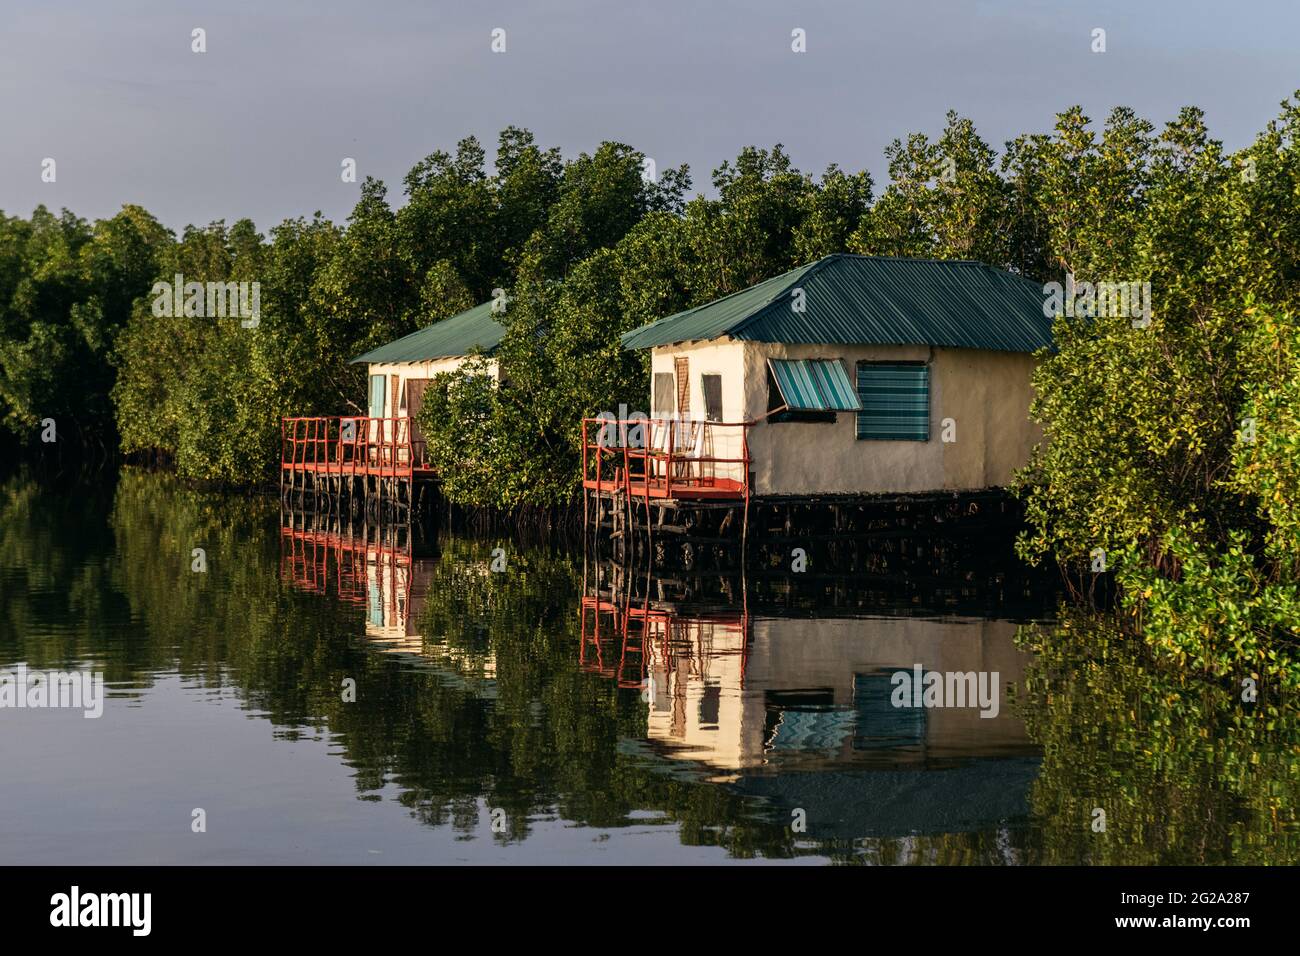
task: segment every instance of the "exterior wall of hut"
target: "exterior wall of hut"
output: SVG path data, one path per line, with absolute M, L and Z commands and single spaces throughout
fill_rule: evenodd
M 389 406 L 382 415 L 374 408 L 367 408 L 367 414 L 388 419 L 406 417 L 414 417 L 411 410 L 403 407 L 401 403 L 405 401 L 407 381 L 413 379 L 428 379 L 442 373 L 456 372 L 471 359 L 465 356 L 457 356 L 418 362 L 386 363 L 369 363 L 367 376 L 385 375 L 385 403 Z M 378 441 L 381 437 L 378 431 L 382 430 L 382 440 L 393 440 L 394 423 L 386 422 L 372 424 L 373 436 Z M 496 381 L 499 377 L 499 362 L 495 359 L 487 359 L 487 373 Z M 421 439 L 418 427 L 412 424 L 410 434 L 414 446 L 420 446 Z M 415 447 L 417 459 L 422 458 L 423 452 L 420 447 Z M 370 397 L 367 388 L 367 404 Z
M 1042 432 L 1027 416 L 1033 393 L 1030 376 L 1036 361 L 1031 354 L 916 346 L 787 345 L 726 339 L 655 348 L 652 355 L 652 374 L 675 373 L 677 357 L 689 362 L 691 418 L 703 418 L 702 375 L 720 374 L 725 422 L 756 421 L 749 435 L 756 495 L 874 494 L 972 491 L 1009 485 L 1013 472 L 1024 464 Z M 764 419 L 769 406 L 767 359 L 842 359 L 852 382 L 859 361 L 924 361 L 929 365 L 930 435 L 928 442 L 857 439 L 855 414 L 839 413 L 833 423 L 771 422 Z M 739 430 L 714 429 L 715 445 L 708 453 L 718 457 L 739 456 Z M 952 419 L 956 441 L 943 442 L 945 419 Z
M 456 371 L 469 361 L 468 357 L 458 356 L 419 362 L 385 363 L 373 363 L 368 365 L 368 376 L 381 375 L 386 376 L 386 394 L 390 403 L 393 392 L 393 377 L 397 377 L 397 394 L 400 398 L 405 392 L 406 380 L 411 379 L 428 379 L 440 374 Z M 496 359 L 487 359 L 487 372 L 495 380 L 499 374 L 498 363 Z M 399 417 L 399 410 L 392 407 L 384 417 Z

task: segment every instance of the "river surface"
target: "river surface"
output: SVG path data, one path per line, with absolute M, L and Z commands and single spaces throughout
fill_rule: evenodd
M 1101 615 L 1060 608 L 1057 599 L 938 586 L 889 595 L 864 576 L 655 577 L 584 559 L 582 549 L 445 533 L 426 539 L 391 527 L 345 533 L 282 513 L 274 500 L 196 493 L 163 476 L 126 471 L 109 485 L 48 485 L 20 475 L 0 480 L 0 682 L 31 672 L 103 673 L 102 716 L 72 707 L 0 706 L 0 864 L 448 863 L 781 864 L 1297 863 L 1300 723 L 1294 710 L 1244 705 L 1232 689 L 1157 669 Z M 898 689 L 919 674 L 965 675 L 931 702 Z M 1002 541 L 990 561 L 1011 560 Z

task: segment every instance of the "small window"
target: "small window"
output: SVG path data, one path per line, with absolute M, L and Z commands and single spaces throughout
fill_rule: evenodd
M 719 374 L 703 374 L 701 380 L 707 421 L 716 422 L 721 422 L 723 418 L 722 405 L 722 380 Z
M 861 440 L 928 441 L 930 420 L 929 399 L 929 366 L 923 363 L 859 362 L 857 368 L 857 391 L 864 410 L 857 414 L 856 437 Z
M 866 674 L 856 673 L 853 680 L 853 707 L 855 718 L 852 746 L 854 750 L 869 750 L 918 747 L 924 745 L 926 734 L 926 711 L 924 707 L 895 707 L 892 700 L 894 683 L 889 674 L 880 673 Z
M 721 692 L 721 685 L 706 685 L 701 696 L 698 713 L 701 729 L 717 729 L 720 716 Z
M 675 393 L 673 373 L 660 372 L 654 374 L 653 389 L 653 416 L 657 418 L 671 417 L 674 410 L 674 399 Z
M 767 422 L 772 423 L 796 422 L 801 423 L 833 423 L 837 420 L 835 411 L 796 410 L 787 410 L 768 415 Z M 768 397 L 767 410 L 770 414 L 776 409 L 785 406 L 785 400 L 769 365 L 767 372 Z

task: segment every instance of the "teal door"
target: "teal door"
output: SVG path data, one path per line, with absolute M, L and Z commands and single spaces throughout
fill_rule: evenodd
M 369 380 L 369 416 L 375 418 L 387 417 L 385 405 L 386 399 L 386 375 L 370 375 Z

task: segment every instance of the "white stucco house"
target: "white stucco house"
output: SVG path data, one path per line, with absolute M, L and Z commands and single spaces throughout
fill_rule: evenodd
M 651 351 L 650 418 L 674 420 L 675 471 L 687 472 L 691 458 L 716 461 L 706 469 L 711 487 L 743 483 L 742 466 L 722 460 L 742 458 L 741 443 L 747 444 L 750 467 L 748 493 L 753 496 L 871 495 L 979 490 L 1006 486 L 1042 435 L 1028 415 L 1033 393 L 1030 378 L 1040 352 L 1051 347 L 1051 317 L 1045 314 L 1041 285 L 978 262 L 839 255 L 829 256 L 726 297 L 643 326 L 622 336 L 624 347 Z M 649 441 L 664 445 L 664 428 L 655 427 Z M 668 466 L 661 460 L 650 468 L 660 478 Z M 673 496 L 690 496 L 680 482 Z
M 416 420 L 423 403 L 424 390 L 435 375 L 456 371 L 477 355 L 484 357 L 486 374 L 496 380 L 499 376 L 499 362 L 492 357 L 506 330 L 496 321 L 493 301 L 488 301 L 353 358 L 351 363 L 368 365 L 368 417 L 380 419 L 410 419 L 410 438 L 413 450 L 422 459 L 423 438 Z

